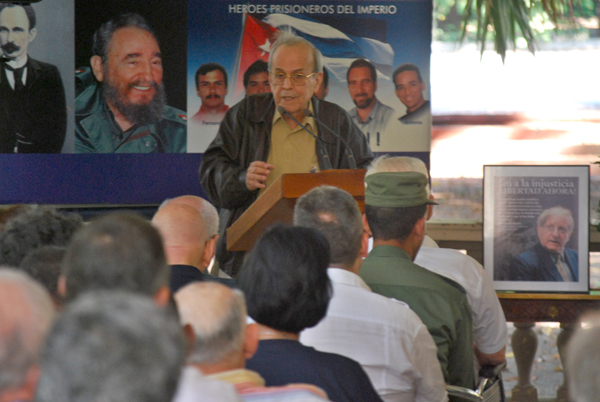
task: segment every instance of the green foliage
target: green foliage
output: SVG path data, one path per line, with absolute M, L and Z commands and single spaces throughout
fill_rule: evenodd
M 591 18 L 597 15 L 598 0 L 436 0 L 434 6 L 434 39 L 445 41 L 468 41 L 477 43 L 482 54 L 489 42 L 493 42 L 495 50 L 504 59 L 508 48 L 526 47 L 534 54 L 536 41 L 547 42 L 559 37 L 572 38 L 587 38 L 588 30 L 577 23 L 577 18 Z

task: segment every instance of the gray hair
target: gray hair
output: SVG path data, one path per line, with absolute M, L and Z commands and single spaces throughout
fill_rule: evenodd
M 202 208 L 199 213 L 202 215 L 209 238 L 211 238 L 218 234 L 219 224 L 219 217 L 218 212 L 214 205 L 208 201 L 202 198 Z
M 572 214 L 570 210 L 560 206 L 556 206 L 547 209 L 542 212 L 539 216 L 537 220 L 537 227 L 543 227 L 547 220 L 550 216 L 563 217 L 567 218 L 569 223 L 569 231 L 572 232 L 574 228 L 574 220 Z
M 114 32 L 120 28 L 133 27 L 145 30 L 151 34 L 156 38 L 156 35 L 147 22 L 142 16 L 134 13 L 126 13 L 118 16 L 101 25 L 95 33 L 93 37 L 92 54 L 101 57 L 104 66 L 106 66 L 108 61 L 108 49 Z
M 419 159 L 411 157 L 405 157 L 401 156 L 395 157 L 391 157 L 388 155 L 384 155 L 373 160 L 367 170 L 365 177 L 375 173 L 390 172 L 418 172 L 424 174 L 429 180 L 429 173 L 424 163 Z M 429 182 L 426 187 L 428 197 L 431 193 Z
M 600 339 L 600 313 L 597 312 L 586 315 L 581 321 L 585 324 L 581 328 L 577 329 L 569 341 L 566 348 L 566 363 L 565 372 L 569 372 L 568 381 L 570 399 L 574 402 L 593 402 L 597 401 L 600 394 L 600 344 L 597 339 Z
M 41 359 L 41 372 L 35 400 L 39 402 L 76 402 L 99 401 L 157 402 L 171 401 L 174 395 L 184 360 L 184 341 L 181 329 L 172 310 L 157 307 L 151 298 L 124 292 L 112 292 L 104 291 L 87 293 L 69 305 L 59 316 L 48 337 Z
M 268 63 L 269 71 L 272 72 L 273 68 L 272 62 L 273 56 L 278 48 L 285 45 L 289 47 L 301 45 L 308 46 L 312 50 L 314 63 L 313 72 L 322 72 L 323 64 L 321 52 L 309 41 L 301 37 L 296 35 L 289 30 L 283 29 L 278 35 L 276 41 L 272 45 L 270 50 Z
M 39 351 L 54 318 L 55 313 L 54 306 L 50 297 L 43 287 L 25 274 L 12 269 L 0 268 L 0 394 L 7 390 L 18 388 L 24 385 L 29 369 L 38 362 Z
M 346 267 L 351 267 L 354 263 L 360 252 L 363 230 L 361 213 L 353 197 L 345 191 L 335 187 L 327 186 L 322 186 L 313 189 L 298 199 L 294 211 L 294 225 L 307 227 L 315 229 L 322 233 L 328 240 L 331 250 L 331 264 L 340 264 Z
M 179 290 L 175 296 L 182 325 L 188 324 L 194 329 L 195 341 L 193 350 L 188 358 L 188 362 L 199 364 L 212 364 L 222 362 L 231 357 L 233 353 L 242 351 L 244 342 L 247 313 L 244 295 L 239 289 L 231 289 L 217 282 L 201 282 L 193 283 Z
M 132 213 L 112 213 L 104 216 L 88 225 L 76 234 L 67 249 L 61 273 L 66 279 L 66 299 L 71 300 L 84 291 L 103 289 L 120 289 L 152 295 L 160 288 L 168 285 L 169 277 L 169 268 L 167 264 L 161 238 L 158 232 L 148 221 Z
M 27 254 L 37 248 L 48 245 L 57 246 L 66 246 L 72 237 L 83 225 L 83 220 L 80 215 L 74 213 L 64 214 L 51 207 L 37 207 L 28 210 L 9 220 L 0 236 L 0 264 L 18 267 Z

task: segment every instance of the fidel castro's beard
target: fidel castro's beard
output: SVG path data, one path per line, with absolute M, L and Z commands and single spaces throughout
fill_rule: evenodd
M 116 86 L 108 79 L 103 84 L 103 98 L 112 105 L 131 123 L 136 126 L 159 122 L 163 117 L 163 109 L 166 104 L 166 94 L 162 82 L 158 85 L 155 81 L 150 84 L 155 90 L 155 94 L 148 104 L 139 104 L 130 102 L 125 95 L 121 93 L 120 89 Z M 129 90 L 140 83 L 138 81 L 127 85 L 126 90 Z

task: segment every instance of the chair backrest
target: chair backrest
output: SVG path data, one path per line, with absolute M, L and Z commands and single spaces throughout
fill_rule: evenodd
M 480 373 L 480 380 L 476 390 L 472 390 L 467 388 L 449 385 L 446 386 L 447 391 L 452 400 L 463 400 L 471 402 L 506 402 L 506 398 L 504 390 L 501 372 L 505 368 L 506 363 L 496 366 L 486 366 L 481 368 Z

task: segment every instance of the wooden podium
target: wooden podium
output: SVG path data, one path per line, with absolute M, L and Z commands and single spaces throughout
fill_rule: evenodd
M 350 170 L 330 170 L 317 173 L 287 174 L 280 176 L 227 230 L 227 250 L 232 251 L 249 251 L 266 228 L 276 222 L 293 224 L 293 211 L 297 199 L 315 187 L 326 185 L 337 187 L 346 191 L 352 195 L 358 203 L 360 210 L 364 211 L 364 176 L 367 170 L 361 169 L 354 169 Z

